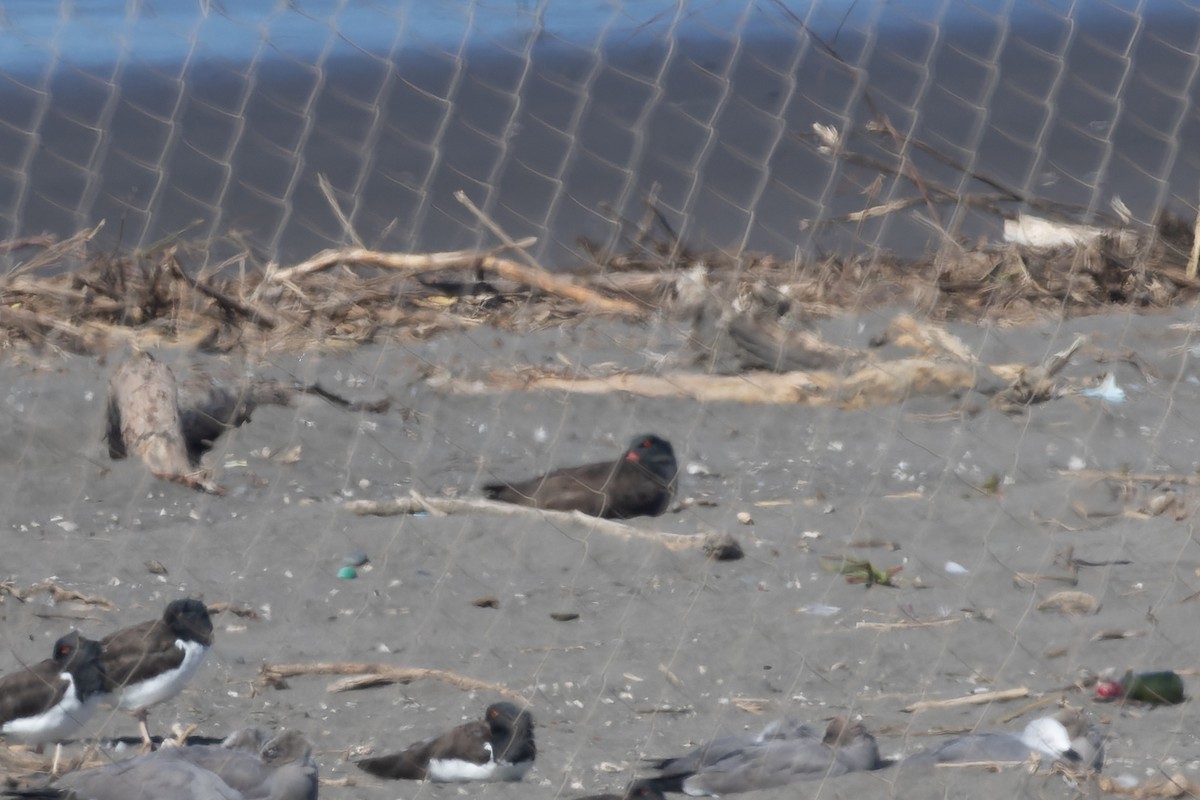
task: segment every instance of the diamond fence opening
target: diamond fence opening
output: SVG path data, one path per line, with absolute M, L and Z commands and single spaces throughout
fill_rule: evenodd
M 379 780 L 354 765 L 474 719 L 497 700 L 527 705 L 536 722 L 537 764 L 522 782 L 468 786 L 486 797 L 571 797 L 616 791 L 715 736 L 739 734 L 734 755 L 671 791 L 900 797 L 1196 791 L 1200 761 L 1193 704 L 1102 703 L 1103 673 L 1175 671 L 1189 688 L 1200 646 L 1188 620 L 1200 593 L 1200 556 L 1193 538 L 1197 480 L 1196 260 L 1198 7 L 1184 2 L 569 2 L 39 2 L 16 0 L 0 16 L 0 342 L 0 513 L 4 546 L 0 671 L 10 676 L 50 655 L 54 641 L 73 628 L 94 639 L 160 616 L 171 599 L 200 597 L 214 619 L 214 648 L 182 693 L 149 710 L 152 735 L 221 737 L 245 725 L 298 730 L 311 740 L 327 798 L 439 796 L 453 788 Z M 516 483 L 556 468 L 606 461 L 621 467 L 520 488 L 508 498 L 588 504 L 648 485 L 639 443 L 652 433 L 671 443 L 679 472 L 664 513 L 607 521 L 484 502 L 485 485 Z M 905 758 L 974 731 L 1011 733 L 1063 708 L 1079 710 L 1105 746 L 1103 773 L 1089 774 L 1084 742 L 1025 746 L 1037 767 L 925 766 Z M 109 702 L 67 739 L 68 768 L 125 758 L 111 739 L 138 740 L 137 722 Z M 183 432 L 153 413 L 136 423 L 117 375 L 146 353 L 161 367 L 157 410 L 183 413 Z M 835 715 L 864 724 L 892 764 L 872 771 L 820 735 Z M 0 757 L 11 780 L 39 785 L 49 759 L 9 748 Z M 782 717 L 813 724 L 817 733 L 752 737 Z M 996 739 L 966 739 L 971 761 L 992 761 Z

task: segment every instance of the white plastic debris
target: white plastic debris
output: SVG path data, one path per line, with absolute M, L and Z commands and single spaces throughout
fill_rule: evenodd
M 1072 247 L 1096 244 L 1104 239 L 1116 242 L 1122 250 L 1133 247 L 1136 243 L 1136 235 L 1131 231 L 1077 224 L 1056 222 L 1029 214 L 1020 214 L 1017 218 L 1004 221 L 1003 237 L 1006 242 L 1033 247 Z
M 1084 396 L 1098 398 L 1110 403 L 1117 404 L 1125 402 L 1126 398 L 1126 394 L 1124 390 L 1117 385 L 1114 373 L 1108 373 L 1099 386 L 1085 389 L 1080 392 Z
M 944 571 L 948 574 L 954 576 L 961 576 L 969 574 L 969 570 L 959 563 L 952 561 L 948 561 L 944 566 Z

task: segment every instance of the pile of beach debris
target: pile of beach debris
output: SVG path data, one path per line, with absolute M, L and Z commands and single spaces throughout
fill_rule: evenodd
M 512 240 L 501 232 L 495 250 L 419 254 L 382 252 L 359 246 L 326 250 L 292 267 L 256 261 L 248 248 L 237 258 L 202 268 L 204 253 L 177 236 L 133 253 L 115 254 L 93 248 L 100 226 L 61 241 L 45 236 L 0 243 L 14 265 L 0 279 L 0 346 L 20 341 L 95 354 L 126 343 L 141 347 L 180 345 L 211 352 L 332 349 L 379 340 L 415 340 L 485 325 L 519 332 L 608 314 L 637 320 L 662 313 L 693 322 L 702 341 L 713 324 L 744 343 L 741 366 L 779 369 L 821 366 L 823 362 L 776 363 L 778 346 L 754 340 L 787 338 L 790 321 L 886 306 L 904 306 L 931 320 L 991 318 L 1018 321 L 1045 314 L 1075 316 L 1109 307 L 1164 308 L 1196 298 L 1200 289 L 1191 255 L 1192 228 L 1171 216 L 1147 233 L 1053 225 L 1029 216 L 1013 221 L 1010 242 L 970 247 L 949 243 L 927 258 L 903 259 L 882 255 L 789 262 L 770 256 L 691 252 L 664 229 L 653 242 L 639 236 L 623 254 L 592 252 L 591 267 L 567 273 L 542 268 L 527 254 L 535 239 Z

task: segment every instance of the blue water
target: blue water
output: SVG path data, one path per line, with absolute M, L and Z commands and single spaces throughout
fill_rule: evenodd
M 47 231 L 66 236 L 105 219 L 104 245 L 140 246 L 203 219 L 195 235 L 216 241 L 235 229 L 269 258 L 296 259 L 347 240 L 319 184 L 326 177 L 343 200 L 357 232 L 373 247 L 421 252 L 485 246 L 492 240 L 454 198 L 464 190 L 509 232 L 539 237 L 536 256 L 552 264 L 573 264 L 581 236 L 603 247 L 622 247 L 628 222 L 644 216 L 643 199 L 652 195 L 683 241 L 696 248 L 823 253 L 879 247 L 917 253 L 934 241 L 924 205 L 862 224 L 806 225 L 861 210 L 877 177 L 888 180 L 881 201 L 909 198 L 915 191 L 906 178 L 825 157 L 807 138 L 815 122 L 851 131 L 878 113 L 887 117 L 901 137 L 929 143 L 962 169 L 917 152 L 920 173 L 954 197 L 993 191 L 962 174 L 968 169 L 1020 193 L 1000 210 L 1013 214 L 1032 200 L 1066 203 L 1080 221 L 1102 219 L 1117 196 L 1145 223 L 1166 206 L 1191 216 L 1200 169 L 1199 0 L 502 0 L 8 0 L 0 6 L 0 239 Z M 999 214 L 946 205 L 937 213 L 963 238 L 998 235 Z M 852 146 L 887 162 L 894 144 L 862 135 Z
M 0 68 L 7 72 L 38 71 L 56 62 L 86 67 L 134 60 L 148 64 L 213 59 L 236 63 L 274 54 L 306 59 L 328 50 L 349 49 L 380 55 L 432 47 L 453 50 L 483 46 L 520 47 L 531 40 L 584 45 L 632 46 L 667 39 L 737 32 L 746 37 L 796 31 L 799 20 L 817 34 L 835 39 L 840 32 L 869 30 L 878 35 L 937 24 L 939 28 L 969 27 L 1007 17 L 1011 25 L 1035 24 L 1039 15 L 1074 17 L 1128 14 L 1147 4 L 1128 0 L 1046 0 L 977 0 L 910 0 L 895 2 L 840 0 L 802 3 L 779 0 L 698 0 L 684 4 L 662 0 L 412 0 L 408 2 L 375 2 L 371 0 L 148 0 L 130 3 L 113 0 L 7 0 L 0 18 Z M 1178 5 L 1158 0 L 1147 7 Z

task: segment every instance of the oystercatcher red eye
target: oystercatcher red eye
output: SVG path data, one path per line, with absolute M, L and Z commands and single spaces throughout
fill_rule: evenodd
M 70 654 L 72 650 L 70 646 L 65 645 L 60 647 L 58 652 L 60 656 L 65 656 Z
M 644 439 L 641 446 L 645 448 L 652 448 L 653 444 L 652 440 L 648 439 Z

